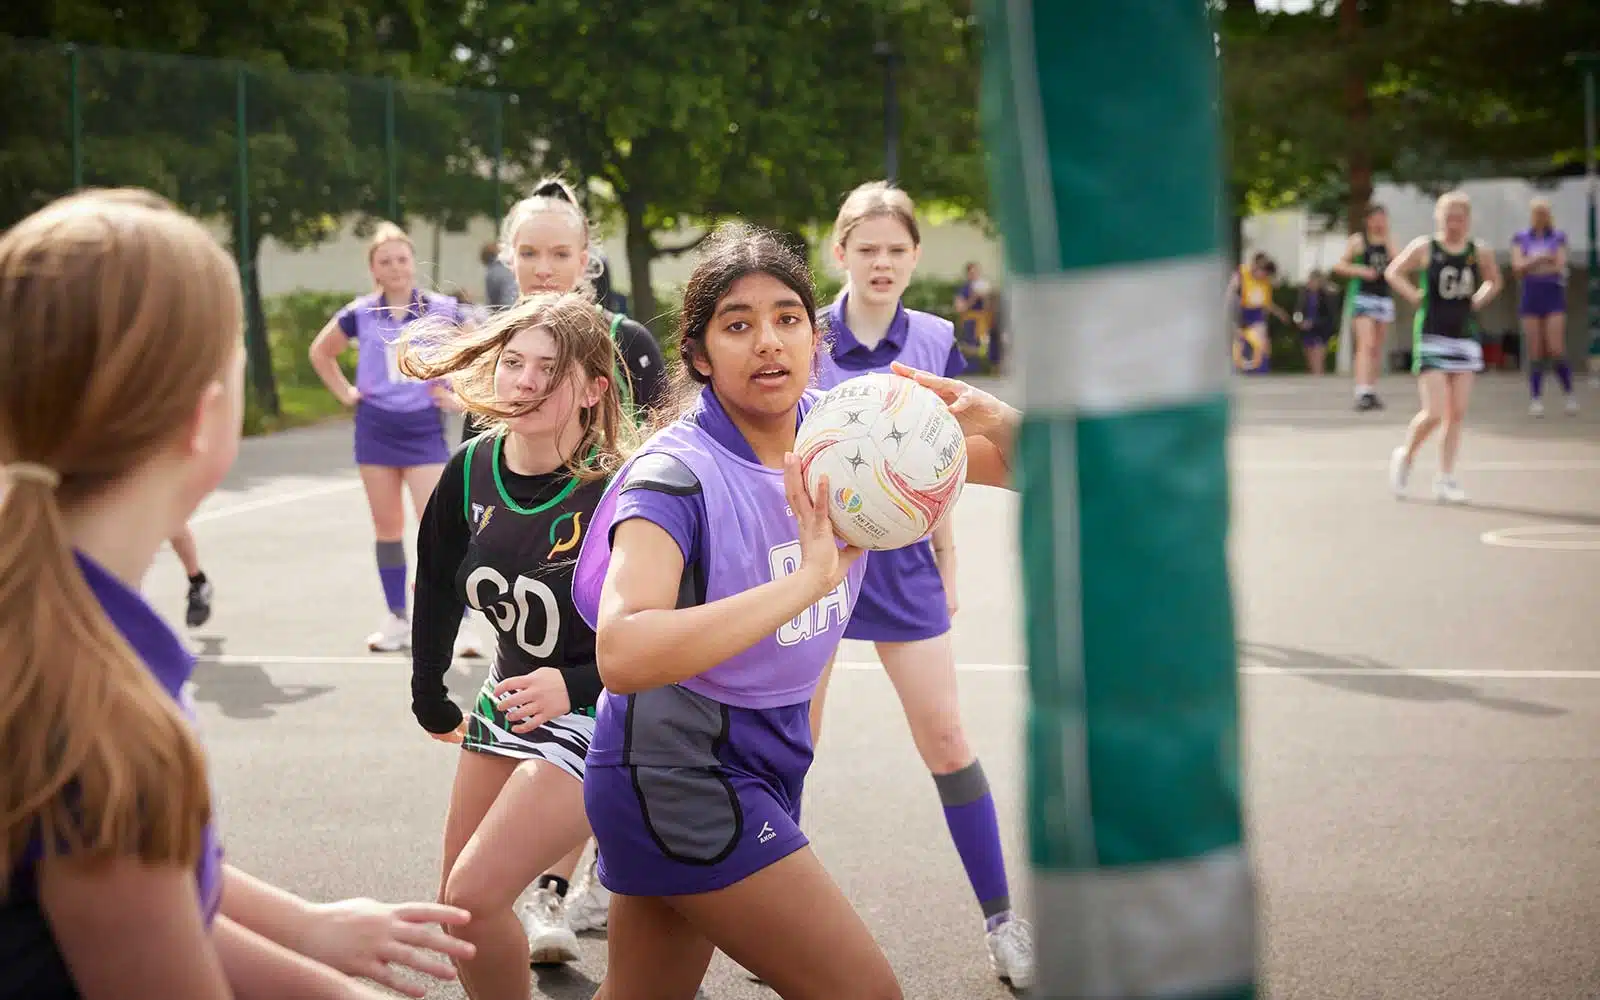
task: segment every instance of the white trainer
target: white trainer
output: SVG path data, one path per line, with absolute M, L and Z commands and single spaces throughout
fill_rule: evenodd
M 1034 946 L 1031 928 L 1026 921 L 1014 918 L 1000 925 L 987 933 L 987 944 L 991 966 L 997 977 L 1006 982 L 1014 989 L 1021 990 L 1029 989 L 1033 985 L 1035 969 Z
M 550 887 L 542 886 L 535 889 L 522 915 L 522 920 L 529 937 L 530 965 L 563 965 L 578 960 L 578 941 L 576 935 L 566 924 L 563 899 Z
M 377 631 L 369 635 L 365 641 L 370 652 L 395 652 L 408 649 L 410 645 L 411 629 L 410 623 L 402 616 L 391 613 Z

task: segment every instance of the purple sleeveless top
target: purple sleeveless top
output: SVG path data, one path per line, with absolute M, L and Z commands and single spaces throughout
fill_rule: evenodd
M 666 529 L 678 543 L 688 566 L 698 566 L 703 574 L 705 603 L 712 603 L 794 572 L 801 562 L 797 528 L 786 501 L 782 471 L 761 465 L 708 387 L 690 412 L 651 437 L 621 470 L 598 505 L 580 552 L 573 585 L 573 601 L 580 614 L 594 627 L 600 590 L 609 564 L 611 535 L 617 523 L 640 516 Z M 868 559 L 863 556 L 834 591 L 752 647 L 680 684 L 686 689 L 731 706 L 758 710 L 806 702 L 811 698 L 824 666 L 837 648 L 854 607 Z M 623 490 L 638 459 L 649 454 L 671 455 L 686 465 L 700 483 L 700 493 L 690 496 L 645 489 Z M 801 401 L 801 417 L 821 395 L 809 389 Z
M 421 317 L 441 317 L 459 326 L 469 318 L 456 298 L 440 294 L 414 291 L 407 311 L 397 317 L 384 305 L 381 291 L 359 297 L 342 308 L 334 317 L 341 331 L 358 345 L 358 356 L 355 384 L 365 403 L 386 411 L 411 412 L 436 407 L 428 382 L 411 379 L 400 372 L 398 366 L 398 341 L 406 326 Z
M 1567 243 L 1566 233 L 1560 229 L 1536 233 L 1531 229 L 1524 229 L 1513 236 L 1513 243 L 1527 256 L 1540 253 L 1554 254 Z M 1522 279 L 1524 285 L 1538 285 L 1565 286 L 1566 280 L 1565 273 L 1526 274 Z
M 871 641 L 912 641 L 940 636 L 951 628 L 942 586 L 929 540 L 898 549 L 874 553 L 863 583 L 862 592 L 845 637 Z M 824 391 L 861 374 L 889 371 L 892 361 L 953 378 L 965 372 L 966 362 L 956 342 L 953 323 L 937 316 L 899 306 L 882 342 L 869 350 L 856 339 L 846 323 L 847 292 L 821 313 L 832 335 L 832 351 L 819 359 L 818 385 Z

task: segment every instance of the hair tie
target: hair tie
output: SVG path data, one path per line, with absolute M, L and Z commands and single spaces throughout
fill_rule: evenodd
M 62 477 L 57 471 L 45 465 L 29 462 L 15 462 L 0 467 L 1 471 L 15 483 L 29 482 L 40 485 L 52 490 L 59 486 Z

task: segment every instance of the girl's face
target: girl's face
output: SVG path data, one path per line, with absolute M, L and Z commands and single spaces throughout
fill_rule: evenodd
M 525 436 L 558 435 L 577 421 L 582 410 L 597 404 L 603 396 L 609 380 L 603 377 L 591 379 L 574 363 L 563 373 L 555 370 L 559 352 L 554 338 L 545 327 L 528 327 L 513 335 L 502 349 L 496 364 L 494 384 L 497 402 L 515 405 L 543 399 L 534 410 L 506 421 L 511 431 Z
M 1467 238 L 1470 229 L 1471 217 L 1470 207 L 1459 204 L 1452 204 L 1446 209 L 1443 226 L 1446 239 L 1451 242 L 1458 242 Z
M 369 266 L 374 282 L 387 293 L 394 296 L 408 295 L 414 287 L 414 256 L 410 244 L 397 239 L 378 245 L 371 255 Z
M 697 371 L 708 377 L 724 406 L 752 417 L 776 417 L 793 412 L 809 382 L 818 336 L 799 294 L 774 275 L 758 273 L 744 276 L 733 283 L 718 302 L 704 336 L 702 352 L 697 352 L 692 360 Z
M 843 245 L 835 244 L 835 257 L 849 276 L 850 292 L 858 301 L 876 306 L 888 306 L 898 303 L 910 281 L 920 257 L 920 249 L 905 226 L 893 215 L 877 215 L 861 221 L 849 232 Z
M 1380 241 L 1387 237 L 1388 229 L 1388 221 L 1386 213 L 1378 212 L 1367 217 L 1366 224 L 1366 231 L 1368 236 Z
M 513 268 L 520 294 L 524 296 L 540 292 L 566 293 L 575 290 L 590 261 L 582 224 L 568 213 L 556 211 L 541 211 L 532 215 L 518 229 L 513 240 Z
M 1551 210 L 1544 206 L 1539 206 L 1532 209 L 1531 214 L 1531 224 L 1533 229 L 1541 231 L 1553 230 L 1553 218 Z

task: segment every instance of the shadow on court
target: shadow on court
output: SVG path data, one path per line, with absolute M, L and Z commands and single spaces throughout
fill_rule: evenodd
M 1592 513 L 1565 510 L 1549 510 L 1511 504 L 1471 501 L 1461 505 L 1442 505 L 1452 509 L 1503 514 L 1564 524 L 1570 524 L 1594 527 L 1600 527 L 1600 516 Z M 1413 497 L 1410 502 L 1432 502 Z
M 227 718 L 239 720 L 264 720 L 273 718 L 280 707 L 296 705 L 317 698 L 334 690 L 333 685 L 290 685 L 281 687 L 274 683 L 263 665 L 254 663 L 213 663 L 201 661 L 196 667 L 193 677 L 193 696 L 195 701 L 215 705 Z M 203 657 L 218 657 L 224 655 L 225 639 L 215 636 L 199 637 L 199 655 Z
M 1459 702 L 1475 704 L 1490 710 L 1534 717 L 1552 717 L 1568 715 L 1567 709 L 1536 702 L 1487 693 L 1462 682 L 1406 673 L 1404 669 L 1367 656 L 1337 656 L 1304 649 L 1260 643 L 1243 643 L 1240 647 L 1241 664 L 1307 670 L 1337 670 L 1345 673 L 1302 674 L 1303 679 L 1344 691 L 1415 702 Z
M 536 966 L 533 970 L 536 995 L 553 1000 L 592 1000 L 599 988 L 599 983 L 575 968 L 569 967 L 546 967 Z

